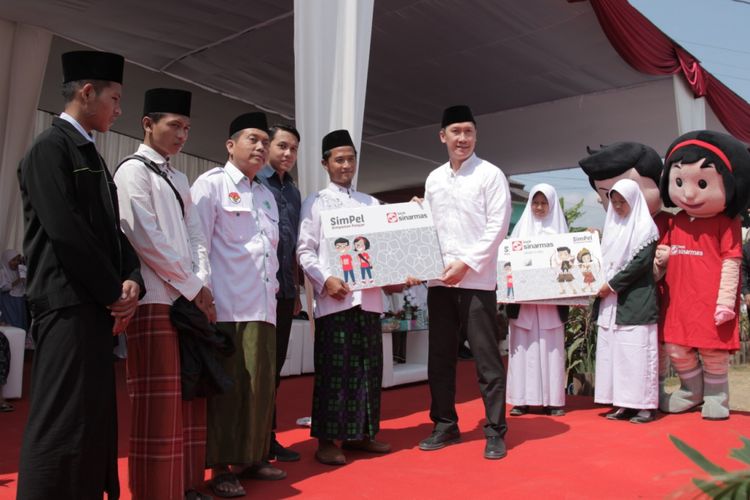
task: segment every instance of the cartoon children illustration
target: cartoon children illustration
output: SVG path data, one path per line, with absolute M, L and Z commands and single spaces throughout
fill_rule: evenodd
M 365 282 L 365 275 L 367 274 L 370 284 L 374 283 L 372 276 L 372 267 L 369 253 L 365 252 L 370 248 L 370 242 L 365 236 L 358 236 L 353 240 L 354 250 L 357 254 L 359 261 L 362 282 Z
M 352 285 L 356 283 L 353 269 L 352 256 L 348 253 L 350 249 L 350 243 L 348 239 L 344 238 L 337 238 L 334 243 L 336 251 L 340 253 L 340 259 L 344 276 L 345 283 L 349 283 L 349 276 L 351 276 Z
M 556 248 L 556 255 L 553 255 L 552 260 L 552 266 L 555 267 L 559 266 L 560 271 L 556 280 L 560 285 L 560 294 L 562 295 L 566 293 L 565 286 L 566 282 L 571 294 L 576 294 L 577 292 L 573 285 L 574 277 L 571 271 L 575 261 L 575 257 L 572 256 L 570 248 L 564 246 Z
M 513 281 L 511 263 L 507 262 L 503 265 L 503 269 L 506 274 L 506 298 L 510 299 L 514 299 Z
M 584 285 L 581 291 L 595 292 L 593 285 L 596 280 L 594 273 L 595 262 L 593 262 L 591 252 L 586 248 L 582 248 L 578 253 L 576 257 L 578 262 L 578 266 L 582 273 Z

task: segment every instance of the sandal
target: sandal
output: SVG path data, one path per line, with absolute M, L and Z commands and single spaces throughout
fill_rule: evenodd
M 286 472 L 271 465 L 270 463 L 264 461 L 247 467 L 238 474 L 238 477 L 244 479 L 267 480 L 271 481 L 280 480 L 288 477 Z
M 236 475 L 229 472 L 224 472 L 212 478 L 210 484 L 211 489 L 215 495 L 224 498 L 232 498 L 245 496 L 246 492 L 240 483 Z
M 7 402 L 3 402 L 0 406 L 0 412 L 13 412 L 14 410 L 14 406 Z

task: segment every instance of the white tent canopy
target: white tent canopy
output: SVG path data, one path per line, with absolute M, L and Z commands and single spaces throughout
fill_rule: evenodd
M 722 129 L 711 112 L 678 92 L 671 78 L 640 74 L 622 61 L 606 39 L 588 2 L 487 0 L 257 0 L 248 3 L 231 0 L 76 0 L 0 0 L 0 16 L 16 26 L 35 25 L 54 34 L 38 107 L 59 112 L 60 53 L 80 45 L 121 53 L 127 59 L 124 114 L 113 129 L 136 138 L 142 133 L 139 124 L 143 90 L 156 86 L 178 86 L 194 90 L 193 127 L 186 152 L 223 163 L 227 124 L 237 114 L 257 108 L 271 113 L 271 121 L 297 119 L 305 149 L 299 163 L 301 180 L 316 179 L 303 186 L 307 192 L 320 184 L 319 143 L 325 128 L 349 127 L 362 141 L 359 188 L 370 193 L 422 184 L 430 170 L 445 160 L 445 150 L 437 138 L 441 110 L 450 104 L 469 103 L 479 120 L 479 155 L 502 167 L 506 174 L 527 173 L 575 166 L 587 147 L 625 139 L 645 142 L 661 152 L 680 131 L 680 123 L 700 124 L 703 112 L 709 127 Z M 18 161 L 4 155 L 0 173 L 4 184 Z M 15 243 L 18 233 L 0 226 L 0 238 Z M 17 67 L 8 63 L 6 75 Z

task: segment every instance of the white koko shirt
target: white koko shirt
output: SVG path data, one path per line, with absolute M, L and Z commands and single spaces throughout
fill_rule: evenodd
M 346 310 L 359 305 L 364 311 L 383 313 L 383 302 L 381 288 L 373 288 L 351 292 L 342 300 L 338 300 L 326 294 L 324 285 L 326 280 L 333 275 L 328 263 L 328 249 L 320 244 L 323 239 L 320 211 L 329 209 L 375 205 L 380 204 L 376 199 L 368 195 L 330 183 L 328 187 L 310 196 L 302 203 L 300 228 L 297 247 L 297 255 L 300 265 L 314 286 L 316 303 L 314 314 L 316 318 Z
M 139 304 L 171 304 L 181 295 L 192 301 L 202 287 L 208 284 L 210 271 L 205 237 L 192 202 L 187 177 L 182 173 L 167 166 L 167 160 L 149 146 L 141 144 L 136 153 L 156 163 L 167 176 L 178 191 L 184 203 L 186 212 L 184 217 L 179 203 L 168 183 L 139 160 L 128 160 L 120 166 L 114 176 L 118 192 L 118 202 L 122 229 L 139 256 L 146 293 Z
M 431 209 L 445 265 L 459 259 L 471 268 L 455 287 L 482 290 L 496 290 L 498 245 L 506 237 L 511 217 L 511 200 L 508 182 L 499 168 L 473 154 L 455 173 L 448 162 L 432 171 L 425 182 L 425 198 Z M 428 286 L 445 286 L 440 280 L 431 280 Z
M 257 181 L 249 179 L 236 167 L 229 160 L 223 168 L 217 167 L 201 175 L 192 186 L 191 193 L 207 239 L 211 269 L 211 284 L 216 303 L 217 321 L 227 322 L 258 321 L 276 324 L 276 293 L 279 285 L 276 276 L 278 268 L 277 248 L 279 238 L 277 206 L 272 192 Z

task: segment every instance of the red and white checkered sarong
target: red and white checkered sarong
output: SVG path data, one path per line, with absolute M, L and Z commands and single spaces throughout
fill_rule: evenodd
M 131 401 L 131 425 L 129 459 L 129 486 L 134 500 L 183 500 L 185 490 L 201 485 L 204 477 L 206 433 L 206 399 L 183 401 L 181 397 L 180 359 L 177 333 L 169 319 L 169 306 L 161 304 L 146 304 L 139 306 L 127 330 L 128 353 L 127 364 L 127 386 Z

